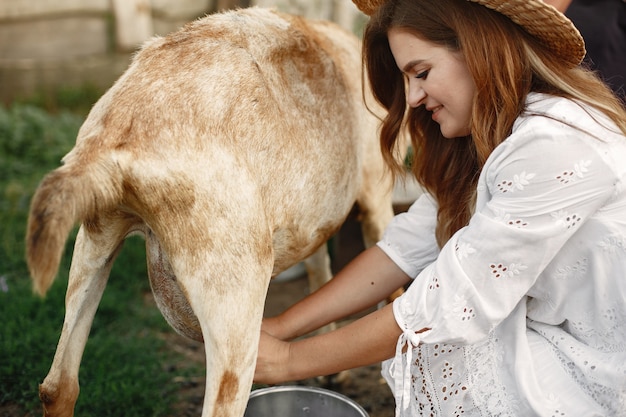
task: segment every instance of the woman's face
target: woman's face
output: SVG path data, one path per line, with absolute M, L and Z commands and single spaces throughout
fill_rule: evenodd
M 405 29 L 393 28 L 388 31 L 388 38 L 392 53 L 399 68 L 408 79 L 408 88 L 407 97 L 408 105 L 415 108 L 422 105 L 432 113 L 432 119 L 439 124 L 442 135 L 447 138 L 453 138 L 466 136 L 470 134 L 470 124 L 473 98 L 476 90 L 475 85 L 463 58 L 460 53 L 450 51 L 446 48 L 421 39 Z

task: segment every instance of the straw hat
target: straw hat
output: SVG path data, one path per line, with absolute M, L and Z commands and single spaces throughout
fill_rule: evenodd
M 541 0 L 468 0 L 482 5 L 506 16 L 515 23 L 522 27 L 530 34 L 538 39 L 547 46 L 559 57 L 574 66 L 580 64 L 586 53 L 584 41 L 580 33 L 570 20 L 552 6 L 545 3 Z M 356 6 L 364 13 L 370 16 L 387 0 L 353 0 Z

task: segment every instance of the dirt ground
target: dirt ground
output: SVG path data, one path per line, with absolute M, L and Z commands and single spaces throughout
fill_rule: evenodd
M 346 379 L 338 384 L 314 378 L 302 381 L 298 381 L 293 384 L 326 388 L 340 393 L 352 399 L 362 406 L 371 417 L 394 417 L 394 400 L 389 388 L 381 376 L 379 364 L 355 369 L 349 372 Z M 279 313 L 308 294 L 308 282 L 304 274 L 291 279 L 273 282 L 270 286 L 266 303 L 266 316 L 271 316 Z M 335 239 L 332 267 L 335 272 L 340 269 L 363 249 L 362 237 L 359 224 L 356 218 L 356 213 L 352 213 Z M 200 378 L 196 378 L 185 381 L 179 381 L 181 385 L 180 400 L 176 414 L 181 417 L 196 417 L 201 415 L 202 404 L 204 391 L 204 381 Z M 189 359 L 204 362 L 204 353 L 201 345 L 173 334 L 167 342 L 174 349 L 185 354 Z M 357 317 L 352 317 L 338 325 L 344 324 Z

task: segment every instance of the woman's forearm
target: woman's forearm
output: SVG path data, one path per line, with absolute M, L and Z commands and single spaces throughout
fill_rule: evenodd
M 394 320 L 392 305 L 388 305 L 376 311 L 334 331 L 292 342 L 283 342 L 262 333 L 255 377 L 255 381 L 263 383 L 278 383 L 337 373 L 341 371 L 380 362 L 394 355 L 397 341 L 402 332 Z
M 360 254 L 328 283 L 311 295 L 293 306 L 277 317 L 265 320 L 264 330 L 280 339 L 287 340 L 306 334 L 332 322 L 374 306 L 408 282 L 410 278 L 378 247 L 372 247 Z
M 394 318 L 391 304 L 335 331 L 310 338 L 297 341 L 291 343 L 289 357 L 289 371 L 288 380 L 297 380 L 336 373 L 345 370 L 376 363 L 394 356 L 397 341 L 401 331 Z

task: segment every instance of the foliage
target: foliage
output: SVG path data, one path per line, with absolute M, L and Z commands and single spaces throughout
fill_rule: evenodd
M 0 316 L 3 324 L 0 328 L 0 405 L 16 404 L 29 412 L 40 409 L 37 388 L 50 367 L 63 321 L 64 296 L 75 232 L 71 235 L 58 277 L 44 300 L 33 295 L 24 258 L 24 235 L 29 201 L 38 183 L 45 173 L 58 166 L 63 155 L 71 149 L 83 119 L 82 115 L 64 109 L 52 114 L 30 104 L 14 104 L 10 109 L 0 107 Z M 144 295 L 149 292 L 143 240 L 132 237 L 126 244 L 115 264 L 106 290 L 95 318 L 80 369 L 81 392 L 76 408 L 76 416 L 165 416 L 175 399 L 173 379 L 191 373 L 204 373 L 204 369 L 164 367 L 173 357 L 158 334 L 172 332 L 154 305 L 146 301 Z
M 23 105 L 16 105 L 9 109 L 0 108 L 0 224 L 4 225 L 0 231 L 0 258 L 5 273 L 19 267 L 23 262 L 23 225 L 25 225 L 29 201 L 32 193 L 45 172 L 59 165 L 61 158 L 72 146 L 82 120 L 79 116 L 64 112 L 56 116 L 51 116 L 39 108 Z
M 102 95 L 102 90 L 91 84 L 85 84 L 79 88 L 69 87 L 59 87 L 55 89 L 40 90 L 30 96 L 19 99 L 18 103 L 42 109 L 49 113 L 55 114 L 62 111 L 70 111 L 82 115 L 86 115 L 94 102 Z

